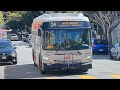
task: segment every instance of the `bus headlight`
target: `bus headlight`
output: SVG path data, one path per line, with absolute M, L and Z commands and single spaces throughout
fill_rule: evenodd
M 13 52 L 10 54 L 14 57 L 17 55 L 15 54 L 17 53 Z
M 91 56 L 87 56 L 87 59 L 91 59 L 92 57 Z
M 48 57 L 44 56 L 43 55 L 43 60 L 49 61 L 47 60 L 49 60 Z

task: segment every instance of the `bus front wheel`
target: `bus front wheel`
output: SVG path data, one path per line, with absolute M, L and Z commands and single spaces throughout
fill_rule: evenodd
M 46 74 L 47 72 L 46 71 L 41 69 L 41 74 Z
M 42 63 L 42 66 L 40 70 L 41 70 L 41 74 L 46 74 L 48 72 L 44 69 L 44 65 Z
M 82 69 L 81 72 L 83 73 L 85 73 L 89 70 L 87 69 Z

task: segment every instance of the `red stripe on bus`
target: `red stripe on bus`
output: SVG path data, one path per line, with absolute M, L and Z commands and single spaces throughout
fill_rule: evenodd
M 34 30 L 39 29 L 42 24 L 41 22 L 36 22 L 32 24 L 32 30 Z

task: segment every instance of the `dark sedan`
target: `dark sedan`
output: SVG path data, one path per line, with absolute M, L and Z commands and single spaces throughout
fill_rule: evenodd
M 15 49 L 17 48 L 13 46 L 11 41 L 6 39 L 0 39 L 0 63 L 6 63 L 17 64 L 17 53 Z
M 100 52 L 108 54 L 108 45 L 106 41 L 107 40 L 97 39 L 93 39 L 92 42 L 92 49 L 93 53 L 97 52 L 101 53 Z

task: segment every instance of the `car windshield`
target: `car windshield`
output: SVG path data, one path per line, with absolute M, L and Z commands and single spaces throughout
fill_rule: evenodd
M 12 44 L 9 42 L 0 42 L 0 48 L 5 48 L 12 47 Z
M 63 29 L 57 30 L 59 29 L 55 30 L 44 30 L 44 34 L 43 37 L 44 35 L 43 49 L 46 50 L 77 50 L 86 49 L 90 48 L 90 43 L 91 39 L 90 41 L 91 38 L 90 29 L 86 29 L 82 28 L 80 30 L 80 28 L 78 29 L 65 29 L 61 30 Z
M 105 40 L 95 40 L 95 44 L 107 44 Z

